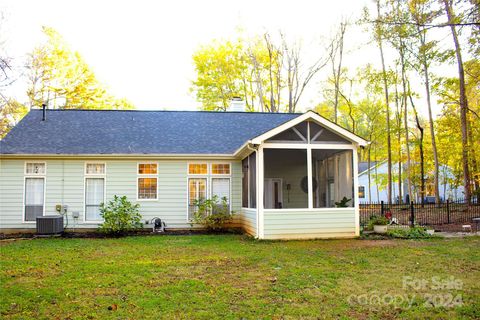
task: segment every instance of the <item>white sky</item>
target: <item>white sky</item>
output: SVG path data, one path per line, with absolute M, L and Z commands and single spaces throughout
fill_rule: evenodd
M 67 1 L 44 0 L 40 1 L 1 0 L 0 7 L 6 14 L 6 28 L 8 33 L 3 35 L 9 56 L 17 57 L 15 63 L 20 64 L 27 53 L 44 40 L 41 31 L 41 25 L 51 26 L 61 33 L 72 49 L 79 51 L 101 81 L 118 97 L 126 97 L 140 109 L 194 109 L 199 106 L 189 89 L 195 76 L 191 57 L 197 47 L 214 39 L 235 38 L 238 26 L 248 34 L 261 34 L 266 31 L 273 33 L 281 30 L 291 38 L 301 39 L 311 58 L 322 53 L 321 40 L 328 36 L 343 17 L 358 17 L 366 4 L 373 5 L 369 0 L 325 0 L 321 1 L 289 0 L 262 1 L 258 0 L 224 1 L 205 0 L 199 1 L 148 1 L 144 0 L 116 1 L 97 0 Z M 369 37 L 359 26 L 352 26 L 348 32 L 346 42 L 347 52 L 344 64 L 352 70 L 367 63 L 378 63 L 378 50 L 373 46 L 364 46 Z M 306 93 L 301 103 L 303 110 L 322 100 L 320 81 L 326 76 L 319 75 Z M 19 99 L 26 88 L 20 80 L 13 87 Z

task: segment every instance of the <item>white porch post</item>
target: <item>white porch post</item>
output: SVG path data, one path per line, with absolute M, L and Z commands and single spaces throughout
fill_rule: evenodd
M 357 147 L 358 146 L 354 145 L 354 149 L 352 150 L 353 154 L 353 174 L 354 178 L 353 181 L 354 197 L 354 201 L 355 207 L 354 205 L 355 215 L 355 235 L 358 236 L 360 235 L 360 220 L 359 205 L 358 184 L 358 158 Z
M 257 153 L 257 200 L 258 222 L 258 227 L 257 234 L 259 239 L 264 239 L 264 150 L 263 146 L 259 146 Z
M 312 156 L 312 150 L 310 146 L 308 146 L 307 149 L 307 167 L 308 187 L 308 207 L 309 209 L 313 209 L 313 180 L 312 173 L 313 175 Z

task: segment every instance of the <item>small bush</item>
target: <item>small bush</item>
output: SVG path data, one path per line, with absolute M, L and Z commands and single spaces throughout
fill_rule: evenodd
M 372 230 L 374 225 L 387 225 L 389 224 L 389 220 L 385 217 L 381 216 L 377 216 L 373 215 L 374 216 L 371 216 L 368 222 L 368 230 Z
M 133 204 L 124 196 L 120 197 L 115 195 L 113 199 L 106 206 L 102 202 L 100 209 L 100 213 L 104 221 L 100 226 L 99 230 L 104 233 L 114 235 L 120 235 L 133 230 L 143 227 L 141 220 L 141 216 L 139 212 L 140 204 Z
M 426 229 L 422 227 L 415 227 L 411 228 L 407 228 L 401 229 L 403 228 L 388 229 L 387 234 L 389 237 L 405 239 L 421 239 L 432 238 L 433 236 L 427 233 Z
M 213 196 L 212 199 L 204 199 L 196 200 L 195 204 L 198 208 L 193 217 L 192 222 L 194 223 L 203 225 L 207 230 L 216 231 L 224 230 L 227 224 L 231 222 L 232 216 L 229 211 L 229 207 L 228 202 L 226 197 L 221 198 L 221 204 L 217 196 Z

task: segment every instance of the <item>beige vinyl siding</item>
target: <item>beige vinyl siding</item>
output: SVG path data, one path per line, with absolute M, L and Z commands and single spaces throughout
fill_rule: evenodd
M 264 239 L 295 239 L 318 238 L 328 238 L 351 237 L 355 236 L 355 208 L 333 208 L 331 209 L 324 209 L 304 210 L 300 209 L 280 210 L 264 210 Z
M 84 218 L 84 202 L 85 162 L 101 162 L 106 164 L 106 201 L 111 200 L 114 195 L 126 196 L 133 202 L 140 203 L 140 211 L 143 221 L 158 217 L 165 220 L 169 228 L 189 228 L 190 225 L 187 220 L 187 164 L 193 160 L 161 160 L 157 159 L 139 160 L 104 160 L 100 159 L 78 160 L 62 159 L 49 160 L 35 159 L 34 161 L 44 161 L 47 165 L 46 183 L 45 214 L 56 214 L 55 207 L 58 204 L 68 205 L 69 228 L 73 225 L 72 212 L 77 211 L 81 214 L 76 224 L 76 228 L 88 228 L 97 227 L 96 223 L 85 223 Z M 0 228 L 35 228 L 35 223 L 22 223 L 23 205 L 24 171 L 25 159 L 0 159 Z M 143 162 L 158 162 L 158 201 L 136 201 L 137 183 L 137 164 Z M 237 161 L 214 161 L 231 163 L 231 207 L 233 212 L 239 212 L 241 205 L 241 163 Z
M 246 233 L 250 235 L 255 236 L 257 235 L 257 209 L 249 208 L 242 208 L 241 210 L 240 217 L 240 221 Z

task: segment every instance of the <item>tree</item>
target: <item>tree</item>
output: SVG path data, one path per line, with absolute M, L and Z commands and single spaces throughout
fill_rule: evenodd
M 340 91 L 340 84 L 342 68 L 343 57 L 344 47 L 344 40 L 348 21 L 344 20 L 340 22 L 339 28 L 337 32 L 331 42 L 330 46 L 329 55 L 329 59 L 331 63 L 332 71 L 332 76 L 335 88 L 334 93 L 334 122 L 337 123 L 338 119 L 338 107 Z
M 8 99 L 7 101 L 0 104 L 0 139 L 4 137 L 23 117 L 28 111 L 27 107 L 17 101 L 12 99 Z
M 59 33 L 52 28 L 47 27 L 43 27 L 43 31 L 47 38 L 46 43 L 34 49 L 30 56 L 27 67 L 29 87 L 27 92 L 30 102 L 30 107 L 39 106 L 45 103 L 52 108 L 81 109 L 131 109 L 135 107 L 125 99 L 118 99 L 109 94 L 103 85 L 98 81 L 93 72 L 78 52 L 72 51 Z
M 459 88 L 460 120 L 462 136 L 461 138 L 462 144 L 462 155 L 463 175 L 464 191 L 467 202 L 470 202 L 471 192 L 468 153 L 469 148 L 468 143 L 468 135 L 467 118 L 468 104 L 465 86 L 465 77 L 462 54 L 460 42 L 459 42 L 457 30 L 455 24 L 458 18 L 455 14 L 453 8 L 452 0 L 443 0 L 445 8 L 445 12 L 448 19 L 453 40 L 458 69 L 459 79 Z
M 295 112 L 299 101 L 306 88 L 317 73 L 326 65 L 327 61 L 323 56 L 308 66 L 304 63 L 301 47 L 297 42 L 289 43 L 283 33 L 279 33 L 278 39 L 274 39 L 268 32 L 264 34 L 244 40 L 228 41 L 217 41 L 202 47 L 194 53 L 193 58 L 197 75 L 192 84 L 191 91 L 195 92 L 197 98 L 202 104 L 202 110 L 226 110 L 230 99 L 234 97 L 242 97 L 246 102 L 248 111 L 277 112 Z

